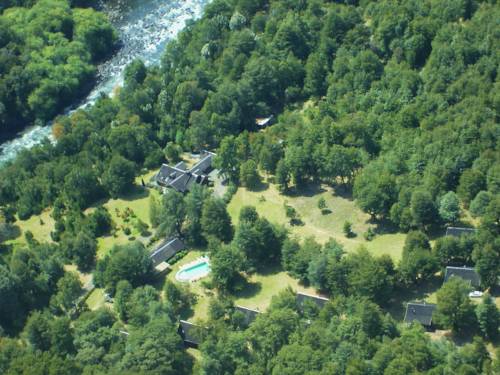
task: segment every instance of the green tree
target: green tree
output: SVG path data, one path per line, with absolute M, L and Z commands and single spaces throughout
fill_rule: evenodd
M 71 256 L 75 262 L 79 270 L 86 272 L 90 270 L 94 266 L 97 252 L 97 241 L 85 231 L 81 231 L 76 237 L 72 243 Z
M 425 228 L 430 225 L 436 222 L 437 216 L 437 212 L 435 204 L 431 196 L 428 192 L 420 191 L 415 191 L 412 195 L 410 204 L 412 217 L 413 217 L 413 224 L 420 228 Z
M 224 242 L 229 242 L 232 238 L 233 234 L 233 230 L 230 217 L 227 211 L 225 203 L 221 199 L 209 198 L 204 202 L 201 219 L 201 226 L 205 238 L 209 238 L 212 236 Z
M 112 295 L 115 292 L 117 283 L 122 280 L 128 280 L 133 287 L 139 286 L 145 283 L 151 279 L 153 271 L 152 262 L 147 251 L 139 241 L 124 245 L 115 245 L 111 250 L 108 255 L 97 261 L 96 270 L 94 274 L 94 281 L 97 286 L 106 288 Z
M 171 375 L 177 374 L 182 375 L 191 373 L 192 367 L 192 361 L 186 351 L 184 350 L 181 338 L 177 332 L 177 327 L 167 318 L 159 317 L 144 326 L 133 331 L 130 335 L 126 343 L 125 354 L 121 360 L 119 366 L 122 371 L 143 372 Z
M 322 198 L 319 198 L 317 205 L 319 209 L 323 212 L 323 210 L 325 210 L 327 206 L 326 205 L 326 201 L 324 197 L 320 197 Z
M 394 178 L 392 175 L 385 173 L 381 173 L 377 168 L 368 166 L 355 178 L 353 193 L 359 207 L 364 211 L 368 213 L 373 217 L 380 215 L 381 216 L 385 216 L 389 214 L 390 209 L 396 198 L 395 183 Z
M 476 308 L 476 314 L 479 327 L 481 334 L 486 338 L 493 340 L 498 336 L 498 332 L 500 323 L 500 313 L 494 302 L 489 294 L 485 294 L 483 298 L 481 303 Z
M 459 219 L 460 215 L 460 207 L 458 198 L 454 192 L 450 191 L 441 197 L 439 204 L 439 214 L 442 220 L 447 223 L 454 223 Z
M 185 220 L 186 212 L 186 206 L 183 195 L 180 192 L 170 189 L 167 193 L 162 196 L 162 206 L 160 219 L 161 223 L 158 230 L 162 234 L 168 236 L 176 235 L 180 236 L 182 232 L 182 228 Z
M 482 216 L 483 216 L 492 198 L 490 193 L 485 191 L 480 191 L 475 197 L 472 201 L 470 205 L 470 211 L 475 217 Z
M 479 192 L 485 188 L 485 176 L 481 172 L 474 169 L 468 169 L 461 175 L 458 187 L 457 188 L 457 193 L 466 207 L 468 207 L 471 201 Z
M 257 165 L 252 159 L 250 159 L 241 164 L 240 169 L 240 181 L 242 185 L 246 187 L 250 190 L 256 189 L 259 185 L 261 181 Z
M 82 284 L 77 274 L 72 272 L 66 272 L 64 276 L 57 282 L 57 293 L 53 295 L 51 299 L 50 304 L 54 311 L 61 311 L 67 314 L 71 314 L 73 309 L 75 309 L 77 305 L 77 300 L 81 295 L 83 291 Z
M 129 192 L 134 184 L 135 174 L 135 164 L 132 162 L 119 155 L 114 155 L 108 165 L 108 167 L 102 176 L 102 182 L 104 187 L 108 192 L 112 198 L 116 199 L 121 194 Z
M 113 306 L 114 310 L 118 315 L 121 320 L 125 322 L 128 320 L 127 306 L 133 291 L 132 285 L 126 280 L 122 280 L 117 283 Z
M 349 238 L 353 236 L 352 225 L 352 223 L 348 221 L 345 221 L 343 225 L 343 231 L 345 236 Z
M 230 291 L 234 291 L 238 285 L 237 285 L 241 278 L 242 264 L 243 266 L 244 261 L 241 253 L 231 245 L 223 245 L 217 249 L 211 258 L 211 272 L 214 285 L 223 292 Z
M 282 159 L 277 163 L 276 170 L 276 182 L 280 191 L 283 193 L 286 193 L 289 187 L 290 179 L 290 174 L 289 169 L 284 159 Z
M 470 289 L 466 283 L 460 278 L 453 277 L 442 286 L 437 293 L 437 300 L 436 321 L 445 328 L 450 328 L 457 333 L 462 333 L 474 329 L 476 322 L 476 317 L 474 311 L 474 307 L 469 298 L 468 293 Z
M 475 248 L 472 254 L 472 257 L 475 263 L 475 267 L 481 279 L 481 283 L 485 288 L 497 286 L 498 278 L 500 272 L 500 250 L 499 245 L 488 243 L 483 246 L 479 246 Z
M 194 304 L 195 300 L 195 295 L 189 290 L 189 286 L 185 285 L 179 285 L 167 279 L 165 282 L 163 289 L 166 300 L 172 305 L 174 313 L 178 315 L 190 308 Z

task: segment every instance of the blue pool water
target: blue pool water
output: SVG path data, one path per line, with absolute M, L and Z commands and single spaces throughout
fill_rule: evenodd
M 176 276 L 177 280 L 182 281 L 189 281 L 196 280 L 205 276 L 210 272 L 210 266 L 207 260 L 204 260 L 199 263 L 193 265 L 179 271 Z

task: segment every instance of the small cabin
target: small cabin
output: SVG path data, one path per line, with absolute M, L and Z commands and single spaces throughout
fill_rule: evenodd
M 329 300 L 328 298 L 308 294 L 299 292 L 296 297 L 297 304 L 300 311 L 303 311 L 304 304 L 312 303 L 316 305 L 321 310 L 324 306 Z
M 470 284 L 470 286 L 477 288 L 481 285 L 481 280 L 479 275 L 474 268 L 470 267 L 462 266 L 464 267 L 459 267 L 447 266 L 445 273 L 444 282 L 446 282 L 452 277 L 458 277 L 464 280 Z
M 203 328 L 200 326 L 187 321 L 181 320 L 180 321 L 178 332 L 182 338 L 186 347 L 197 348 L 201 342 L 200 333 Z
M 243 315 L 245 324 L 248 325 L 252 323 L 257 317 L 260 312 L 260 311 L 240 306 L 236 305 L 238 306 L 235 306 L 235 311 L 240 313 Z
M 168 267 L 167 261 L 169 260 L 179 252 L 187 248 L 186 247 L 183 241 L 176 237 L 165 240 L 159 245 L 150 255 L 155 270 L 161 273 L 166 271 Z
M 459 237 L 475 234 L 477 230 L 475 228 L 459 227 L 447 227 L 446 230 L 446 236 Z
M 418 302 L 411 302 L 407 304 L 405 314 L 404 321 L 409 324 L 416 321 L 423 325 L 425 327 L 430 327 L 432 324 L 432 317 L 434 312 L 436 308 L 436 304 L 430 304 L 423 302 L 422 303 Z

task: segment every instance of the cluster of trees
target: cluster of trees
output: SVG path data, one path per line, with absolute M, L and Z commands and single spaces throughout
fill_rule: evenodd
M 14 1 L 0 7 L 0 53 L 2 57 L 0 61 L 0 128 L 2 132 L 18 130 L 21 126 L 25 126 L 34 121 L 45 121 L 49 120 L 89 89 L 88 83 L 93 81 L 96 64 L 113 50 L 117 40 L 117 35 L 105 15 L 90 8 L 78 8 L 74 6 L 86 6 L 83 2 L 64 0 L 39 0 L 35 1 Z
M 230 217 L 226 209 L 226 202 L 222 199 L 212 197 L 208 189 L 202 185 L 194 184 L 185 196 L 174 190 L 169 190 L 158 200 L 153 195 L 150 199 L 150 220 L 153 226 L 157 228 L 157 237 L 164 237 L 178 236 L 184 238 L 189 244 L 198 246 L 204 245 L 211 239 L 216 239 L 220 241 L 229 241 L 233 235 L 233 229 Z
M 0 373 L 5 374 L 82 374 L 129 373 L 174 374 L 191 374 L 193 361 L 184 349 L 183 342 L 177 331 L 177 316 L 168 294 L 163 302 L 158 292 L 149 285 L 132 290 L 126 297 L 122 292 L 120 302 L 114 306 L 121 306 L 119 313 L 123 318 L 118 318 L 118 313 L 104 308 L 94 311 L 84 312 L 72 321 L 64 316 L 56 317 L 47 311 L 33 313 L 29 318 L 21 335 L 23 341 L 0 336 Z M 121 291 L 131 286 L 122 283 Z
M 481 338 L 460 348 L 450 343 L 430 340 L 418 327 L 400 330 L 376 303 L 384 305 L 391 290 L 425 281 L 446 264 L 474 264 L 486 288 L 497 282 L 500 254 L 500 174 L 498 154 L 496 22 L 500 8 L 491 2 L 472 0 L 374 1 L 214 0 L 206 8 L 204 18 L 187 26 L 167 48 L 160 67 L 147 68 L 138 60 L 125 70 L 124 85 L 113 98 L 100 98 L 92 107 L 55 119 L 56 143 L 47 142 L 23 153 L 0 169 L 0 205 L 7 222 L 30 216 L 51 205 L 56 223 L 53 246 L 30 241 L 29 247 L 0 256 L 0 301 L 0 324 L 7 333 L 23 331 L 22 340 L 0 336 L 0 373 L 86 373 L 141 372 L 168 374 L 190 373 L 192 365 L 177 334 L 175 322 L 180 311 L 189 306 L 190 294 L 168 283 L 162 300 L 158 292 L 145 284 L 151 280 L 151 263 L 143 246 L 137 243 L 117 247 L 96 265 L 95 282 L 115 296 L 115 313 L 103 309 L 69 318 L 81 287 L 74 276 L 63 274 L 62 261 L 75 262 L 83 270 L 92 268 L 96 238 L 113 226 L 104 209 L 84 216 L 81 211 L 103 197 L 119 195 L 131 188 L 136 171 L 176 159 L 181 149 L 194 151 L 219 146 L 215 164 L 227 178 L 251 188 L 259 187 L 258 169 L 273 175 L 283 193 L 313 181 L 351 186 L 358 205 L 376 219 L 388 219 L 404 230 L 421 230 L 408 236 L 401 262 L 395 266 L 388 257 L 374 258 L 364 250 L 344 255 L 340 245 L 332 241 L 322 246 L 309 239 L 299 242 L 249 208 L 242 210 L 237 227 L 233 228 L 224 201 L 209 197 L 204 188 L 195 188 L 184 197 L 173 191 L 151 205 L 152 221 L 160 235 L 180 235 L 193 244 L 207 245 L 211 253 L 213 284 L 222 292 L 234 290 L 245 275 L 267 264 L 281 264 L 290 274 L 336 296 L 322 312 L 298 307 L 292 292 L 283 294 L 247 329 L 225 301 L 214 302 L 202 350 L 201 371 L 208 374 L 398 373 L 497 373 L 500 365 L 492 361 Z M 0 124 L 49 119 L 78 94 L 93 72 L 93 66 L 116 40 L 108 23 L 93 10 L 72 8 L 67 0 L 11 1 L 5 4 L 31 6 L 4 10 L 0 17 Z M 473 329 L 490 340 L 498 313 L 488 298 L 474 310 L 460 282 L 449 282 L 438 292 L 438 323 L 459 332 Z M 432 248 L 424 234 L 434 226 L 458 221 L 463 206 L 482 221 L 479 232 L 470 239 L 440 239 Z M 278 124 L 264 132 L 254 133 L 256 117 L 280 113 Z
M 432 340 L 419 325 L 398 328 L 397 323 L 374 303 L 360 297 L 347 297 L 337 296 L 321 310 L 314 303 L 299 305 L 292 290 L 286 290 L 274 298 L 266 312 L 258 314 L 256 320 L 249 325 L 243 323 L 231 301 L 213 300 L 209 309 L 210 318 L 207 324 L 208 329 L 203 332 L 201 349 L 202 357 L 200 364 L 201 373 L 212 374 L 283 374 L 287 375 L 302 374 L 398 374 L 419 373 L 440 374 L 444 373 L 475 374 L 495 374 L 500 368 L 499 358 L 493 359 L 487 351 L 485 341 L 479 337 L 460 348 L 443 340 Z

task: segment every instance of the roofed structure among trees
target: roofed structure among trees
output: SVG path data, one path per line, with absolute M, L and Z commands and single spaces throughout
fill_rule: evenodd
M 201 327 L 197 325 L 184 320 L 180 320 L 179 331 L 178 331 L 182 338 L 186 346 L 190 347 L 197 348 L 201 341 L 199 336 L 199 332 Z
M 215 155 L 213 152 L 205 151 L 200 154 L 200 159 L 189 171 L 186 166 L 185 163 L 181 162 L 174 166 L 170 166 L 164 163 L 156 176 L 156 181 L 158 185 L 169 188 L 172 188 L 182 193 L 188 192 L 193 184 L 209 184 L 209 179 L 208 175 L 212 168 L 212 162 Z
M 446 230 L 446 236 L 460 237 L 466 235 L 472 235 L 476 232 L 476 228 L 456 227 L 447 227 Z
M 236 305 L 238 306 L 235 306 L 235 310 L 242 313 L 243 314 L 245 318 L 245 322 L 247 325 L 253 322 L 257 317 L 260 312 L 259 311 L 240 306 Z
M 409 302 L 406 307 L 406 310 L 404 320 L 407 323 L 411 323 L 417 321 L 424 326 L 429 327 L 432 325 L 432 317 L 433 313 L 436 308 L 436 304 L 430 304 L 423 302 Z
M 479 275 L 474 268 L 470 267 L 462 266 L 464 267 L 459 267 L 447 266 L 446 268 L 444 282 L 448 281 L 452 277 L 459 277 L 468 282 L 471 286 L 475 287 L 479 287 L 481 283 L 481 280 Z
M 317 296 L 311 295 L 304 293 L 299 292 L 298 294 L 297 292 L 297 303 L 299 307 L 299 309 L 302 309 L 305 303 L 311 303 L 311 302 L 317 305 L 320 309 L 324 307 L 324 306 L 329 300 L 328 298 Z
M 185 249 L 186 247 L 183 241 L 176 237 L 174 238 L 170 238 L 161 243 L 150 255 L 153 265 L 157 271 L 162 271 L 166 268 L 161 264 L 166 262 L 179 252 Z

